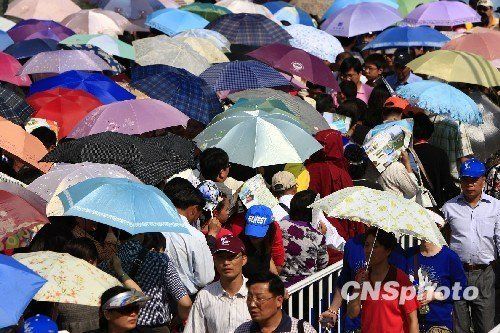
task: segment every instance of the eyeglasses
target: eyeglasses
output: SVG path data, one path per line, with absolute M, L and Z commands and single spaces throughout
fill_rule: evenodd
M 375 66 L 364 66 L 364 70 L 367 71 L 376 70 L 379 69 Z
M 131 306 L 126 306 L 124 307 L 112 309 L 112 311 L 115 311 L 121 314 L 122 315 L 130 315 L 133 313 L 138 313 L 140 310 L 140 306 L 136 305 L 129 305 Z
M 247 303 L 250 304 L 254 303 L 259 306 L 268 301 L 269 300 L 274 298 L 274 296 L 267 298 L 258 298 L 254 296 L 247 296 Z

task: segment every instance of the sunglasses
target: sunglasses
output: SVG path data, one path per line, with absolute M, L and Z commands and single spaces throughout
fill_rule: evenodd
M 138 313 L 140 310 L 140 306 L 138 305 L 131 305 L 123 307 L 114 309 L 111 311 L 115 311 L 121 314 L 122 315 L 130 315 L 134 313 Z

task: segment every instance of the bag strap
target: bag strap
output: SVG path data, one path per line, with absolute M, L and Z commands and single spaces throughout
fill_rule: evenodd
M 418 277 L 419 263 L 419 250 L 418 247 L 413 258 L 414 266 L 414 278 L 417 282 L 418 281 Z
M 285 210 L 287 214 L 290 214 L 290 210 L 289 207 L 288 207 L 283 203 L 280 202 L 279 205 Z
M 132 266 L 130 271 L 128 275 L 134 281 L 137 274 L 139 269 L 142 265 L 144 261 L 144 260 L 149 252 L 149 250 L 143 247 L 138 254 L 138 255 L 132 262 Z
M 434 191 L 434 188 L 432 183 L 421 161 L 416 153 L 413 148 L 410 148 L 410 150 L 413 155 L 414 159 L 418 166 L 419 170 L 422 174 L 427 183 L 428 184 L 431 191 Z
M 297 326 L 298 332 L 299 333 L 304 333 L 305 331 L 304 323 L 304 319 L 300 319 L 298 322 Z

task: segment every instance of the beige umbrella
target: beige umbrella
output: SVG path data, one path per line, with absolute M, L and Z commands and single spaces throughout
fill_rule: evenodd
M 320 18 L 322 17 L 331 5 L 333 1 L 323 0 L 290 0 L 290 4 L 298 7 L 302 9 L 310 14 L 315 15 Z
M 217 2 L 216 5 L 227 8 L 234 13 L 241 13 L 260 14 L 265 16 L 270 19 L 275 20 L 274 16 L 269 9 L 262 5 L 256 4 L 252 2 L 245 0 L 222 0 L 224 1 Z
M 229 60 L 225 54 L 220 50 L 218 49 L 216 45 L 209 40 L 204 38 L 190 37 L 181 37 L 175 39 L 187 44 L 195 51 L 205 58 L 208 62 L 213 63 L 229 62 Z
M 51 20 L 59 22 L 69 15 L 77 12 L 82 9 L 70 0 L 14 0 L 9 5 L 4 15 L 8 15 L 24 19 L 28 19 Z
M 124 33 L 124 31 L 128 31 L 132 32 L 141 30 L 140 28 L 132 24 L 123 16 L 113 11 L 98 9 L 93 9 L 89 10 L 82 10 L 76 13 L 70 15 L 64 19 L 61 23 L 74 31 L 78 34 L 106 34 L 115 37 Z

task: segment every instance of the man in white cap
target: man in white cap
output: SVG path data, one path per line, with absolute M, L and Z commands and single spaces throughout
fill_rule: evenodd
M 294 175 L 290 172 L 286 171 L 280 171 L 275 174 L 272 178 L 272 183 L 271 185 L 273 193 L 278 199 L 280 205 L 288 214 L 290 209 L 290 203 L 293 197 L 297 192 L 297 182 Z

